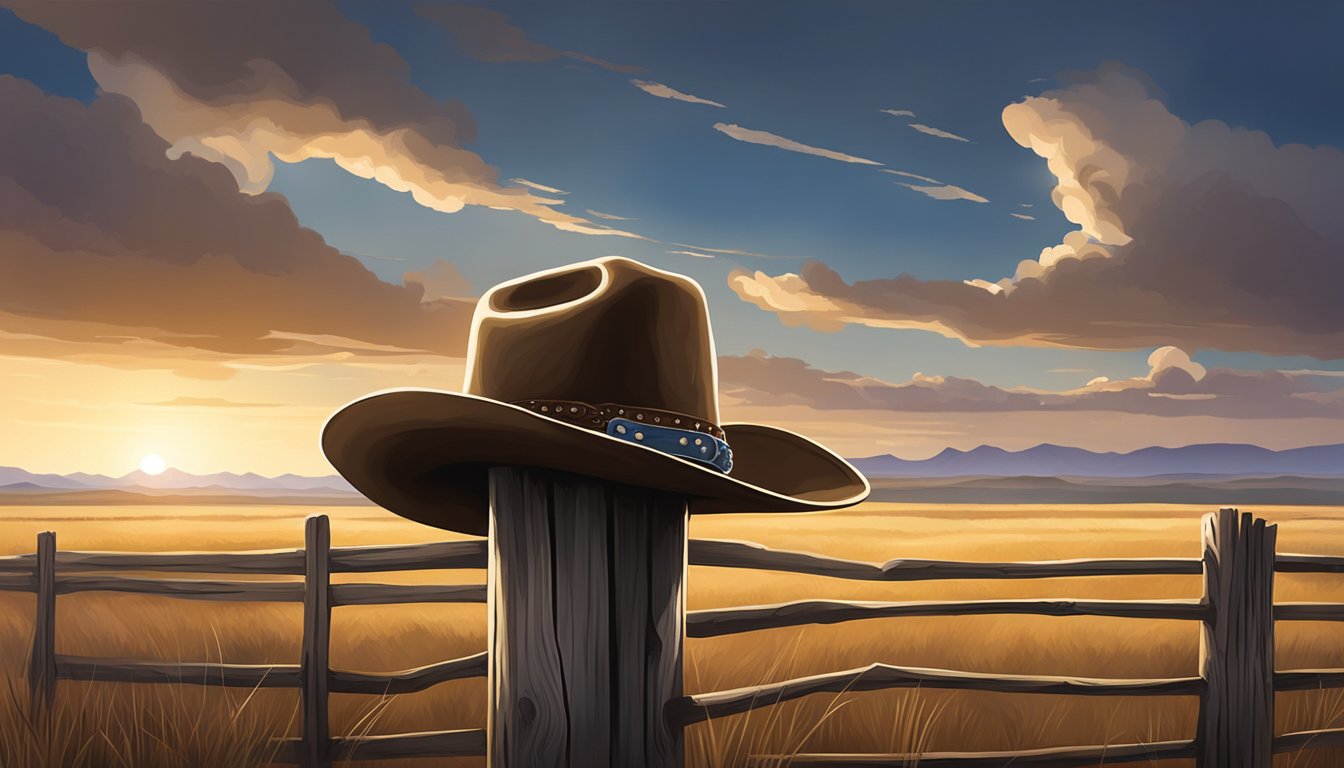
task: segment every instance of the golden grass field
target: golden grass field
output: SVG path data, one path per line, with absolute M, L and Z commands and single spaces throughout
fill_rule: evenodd
M 986 616 L 888 619 L 688 640 L 685 673 L 687 692 L 713 691 L 880 662 L 984 672 L 1115 677 L 1173 677 L 1197 674 L 1198 627 L 1195 623 L 1122 619 Z M 1194 732 L 1195 701 L 1190 698 L 1097 698 L 908 690 L 837 695 L 825 694 L 691 727 L 687 733 L 688 766 L 740 766 L 753 753 L 981 750 L 1186 739 Z M 878 562 L 898 557 L 980 560 L 1023 560 L 1119 556 L 1199 556 L 1200 516 L 1211 508 L 1164 505 L 1042 506 L 867 504 L 845 512 L 798 515 L 741 515 L 693 518 L 691 536 L 755 541 L 765 545 Z M 59 682 L 51 733 L 27 733 L 19 705 L 27 700 L 23 677 L 34 597 L 0 592 L 0 657 L 12 682 L 0 695 L 0 766 L 50 765 L 131 767 L 238 765 L 251 745 L 271 735 L 296 732 L 297 691 Z M 265 549 L 302 546 L 304 516 L 329 514 L 334 546 L 410 543 L 458 537 L 403 520 L 375 508 L 254 506 L 192 507 L 0 507 L 0 555 L 32 552 L 37 531 L 56 530 L 60 549 L 141 551 Z M 297 663 L 300 638 L 300 605 L 212 603 L 85 592 L 58 599 L 57 653 L 240 663 Z M 1056 597 L 1130 599 L 1198 597 L 1198 576 L 876 583 L 733 569 L 691 568 L 689 609 L 778 602 L 809 597 L 896 600 Z M 374 672 L 407 668 L 479 652 L 485 648 L 485 607 L 480 605 L 343 607 L 333 613 L 332 667 Z M 484 726 L 485 681 L 469 679 L 394 698 L 333 695 L 332 734 L 370 734 Z M 1279 551 L 1344 555 L 1344 508 L 1278 507 L 1248 509 L 1279 524 Z M 1344 667 L 1344 626 L 1284 621 L 1277 630 L 1278 668 Z M 1278 695 L 1278 732 L 1344 725 L 1343 691 Z M 1344 601 L 1344 576 L 1285 575 L 1277 579 L 1276 600 Z M 481 570 L 355 575 L 353 580 L 434 583 L 480 583 Z M 1278 766 L 1344 766 L 1344 750 L 1320 750 L 1276 757 Z M 396 765 L 480 765 L 480 759 L 402 761 Z

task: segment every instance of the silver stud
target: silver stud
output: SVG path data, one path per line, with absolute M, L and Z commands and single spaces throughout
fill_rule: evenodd
M 616 425 L 616 431 L 620 434 L 624 434 L 627 432 L 627 428 L 623 425 Z
M 570 412 L 573 413 L 578 413 L 579 408 L 575 406 L 571 406 L 570 408 Z
M 641 432 L 636 432 L 634 435 L 635 439 L 638 440 L 642 441 L 644 438 L 644 434 Z
M 702 441 L 699 437 L 695 441 L 696 446 L 702 445 Z
M 548 412 L 549 409 L 548 406 L 543 405 L 542 407 L 541 405 L 541 411 L 544 412 Z
M 703 446 L 699 449 L 702 454 L 706 454 L 707 452 L 707 446 Z
M 701 423 L 698 422 L 694 424 L 696 429 L 700 429 L 701 427 Z
M 636 416 L 637 420 L 642 420 L 644 417 L 642 413 L 637 413 Z
M 676 424 L 680 424 L 681 422 L 682 421 L 678 418 L 674 420 L 675 425 Z
M 653 420 L 656 423 L 660 423 L 661 420 L 660 417 L 655 416 Z
M 624 415 L 625 413 L 624 409 L 620 409 L 619 411 L 618 409 L 618 415 Z
M 681 437 L 679 440 L 679 444 L 684 446 L 688 444 L 688 439 L 685 437 Z

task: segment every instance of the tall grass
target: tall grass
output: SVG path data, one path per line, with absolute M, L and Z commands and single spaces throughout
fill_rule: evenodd
M 688 767 L 742 768 L 753 754 L 778 756 L 760 765 L 785 766 L 799 752 L 873 752 L 909 754 L 914 768 L 921 753 L 1157 741 L 1192 737 L 1198 707 L 1193 697 L 1075 697 L 913 689 L 817 695 L 690 726 L 686 734 Z M 688 693 L 722 690 L 868 665 L 873 662 L 995 673 L 1127 677 L 1179 677 L 1197 672 L 1198 630 L 1192 623 L 1079 617 L 976 616 L 877 620 L 687 640 L 685 676 Z M 267 760 L 269 738 L 296 735 L 297 690 L 58 682 L 55 711 L 45 723 L 29 717 L 23 673 L 34 605 L 31 594 L 0 594 L 0 767 L 236 766 Z M 1035 508 L 865 505 L 851 512 L 793 516 L 711 516 L 692 519 L 693 537 L 755 540 L 769 546 L 881 562 L 894 557 L 979 560 L 1020 560 L 1120 556 L 1198 556 L 1200 508 L 1145 507 Z M 256 664 L 297 663 L 301 637 L 300 607 L 286 604 L 220 604 L 105 593 L 79 593 L 58 599 L 57 651 L 75 655 Z M 1 512 L 0 554 L 31 552 L 36 530 L 56 529 L 61 549 L 265 549 L 301 546 L 304 515 L 330 513 L 335 546 L 441 540 L 450 536 L 368 509 L 193 510 L 49 509 Z M 1138 599 L 1198 596 L 1198 576 L 886 583 L 698 567 L 689 576 L 690 609 L 785 601 L 805 597 L 870 600 L 939 600 L 1052 597 Z M 484 606 L 444 604 L 339 608 L 333 615 L 331 659 L 334 668 L 384 673 L 476 653 L 486 647 Z M 332 695 L 332 733 L 342 737 L 484 726 L 485 682 L 467 679 L 396 697 Z M 1344 668 L 1344 625 L 1282 622 L 1277 628 L 1279 668 Z M 1281 550 L 1344 555 L 1344 515 L 1336 509 L 1254 510 L 1279 521 Z M 1277 732 L 1344 726 L 1344 690 L 1279 694 Z M 1344 602 L 1344 577 L 1280 574 L 1276 600 Z M 483 580 L 480 571 L 439 571 L 350 576 L 394 583 L 471 583 Z M 1277 756 L 1277 768 L 1344 767 L 1344 749 Z M 392 761 L 387 766 L 481 766 L 481 759 Z

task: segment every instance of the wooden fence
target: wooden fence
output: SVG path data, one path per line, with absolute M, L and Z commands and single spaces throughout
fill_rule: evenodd
M 774 605 L 693 611 L 686 614 L 686 635 L 708 637 L 771 628 L 887 617 L 1004 614 L 1119 617 L 1192 621 L 1200 624 L 1200 675 L 1166 679 L 1118 679 L 986 674 L 881 664 L 727 691 L 683 696 L 667 703 L 666 718 L 679 727 L 818 693 L 919 687 L 924 688 L 1097 696 L 1198 696 L 1198 732 L 1190 739 L 1155 743 L 1083 746 L 997 752 L 902 755 L 791 755 L 792 764 L 815 766 L 899 766 L 916 759 L 923 768 L 983 766 L 1083 766 L 1194 757 L 1200 766 L 1269 766 L 1269 755 L 1311 748 L 1344 746 L 1344 727 L 1273 735 L 1274 692 L 1344 688 L 1344 669 L 1274 670 L 1275 621 L 1344 621 L 1344 604 L 1273 603 L 1274 572 L 1344 574 L 1344 557 L 1275 553 L 1276 526 L 1227 508 L 1204 519 L 1202 558 L 1128 558 L 1006 563 L 896 560 L 880 565 L 771 549 L 745 542 L 690 540 L 689 565 L 760 569 L 862 580 L 1000 579 L 1140 575 L 1204 575 L 1204 592 L 1200 600 L 989 600 L 930 602 L 807 600 Z M 329 736 L 327 709 L 328 693 L 398 694 L 419 691 L 444 681 L 487 675 L 485 653 L 385 675 L 329 669 L 327 655 L 332 607 L 417 602 L 485 602 L 486 586 L 330 584 L 330 574 L 487 567 L 488 546 L 484 540 L 406 546 L 331 548 L 328 518 L 318 515 L 307 520 L 305 549 L 280 552 L 130 554 L 57 551 L 54 533 L 39 533 L 36 553 L 0 558 L 0 590 L 36 592 L 37 602 L 28 678 L 35 711 L 50 707 L 57 679 L 300 688 L 302 735 L 286 740 L 291 762 L 312 766 L 343 760 L 485 755 L 486 731 L 473 729 L 351 738 Z M 68 656 L 55 654 L 56 595 L 82 591 L 113 591 L 191 599 L 238 601 L 303 601 L 305 611 L 300 665 L 195 664 Z M 303 583 L 151 579 L 79 574 L 106 571 L 304 575 Z

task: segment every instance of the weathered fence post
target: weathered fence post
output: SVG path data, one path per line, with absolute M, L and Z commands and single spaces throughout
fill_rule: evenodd
M 1266 768 L 1270 767 L 1274 720 L 1274 642 L 1273 587 L 1276 527 L 1258 518 L 1226 508 L 1204 518 L 1203 534 L 1204 590 L 1203 600 L 1211 612 L 1202 625 L 1200 652 L 1201 674 L 1206 683 L 1198 726 L 1199 764 L 1200 768 Z
M 56 612 L 55 563 L 56 544 L 55 533 L 48 531 L 38 534 L 34 574 L 36 601 L 32 648 L 29 662 L 28 677 L 30 692 L 30 709 L 33 717 L 42 717 L 49 713 L 53 703 L 56 678 L 55 647 L 55 620 Z
M 308 516 L 305 527 L 305 579 L 303 636 L 300 664 L 301 696 L 301 734 L 299 763 L 307 768 L 329 765 L 330 728 L 328 715 L 330 618 L 331 614 L 330 567 L 330 525 L 326 515 Z
M 682 646 L 685 612 L 687 509 L 683 498 L 609 485 L 590 479 L 523 468 L 495 468 L 490 470 L 489 647 L 489 763 L 492 768 L 528 768 L 539 766 L 611 768 L 631 766 L 683 768 L 682 731 L 664 716 L 665 705 L 682 694 Z

